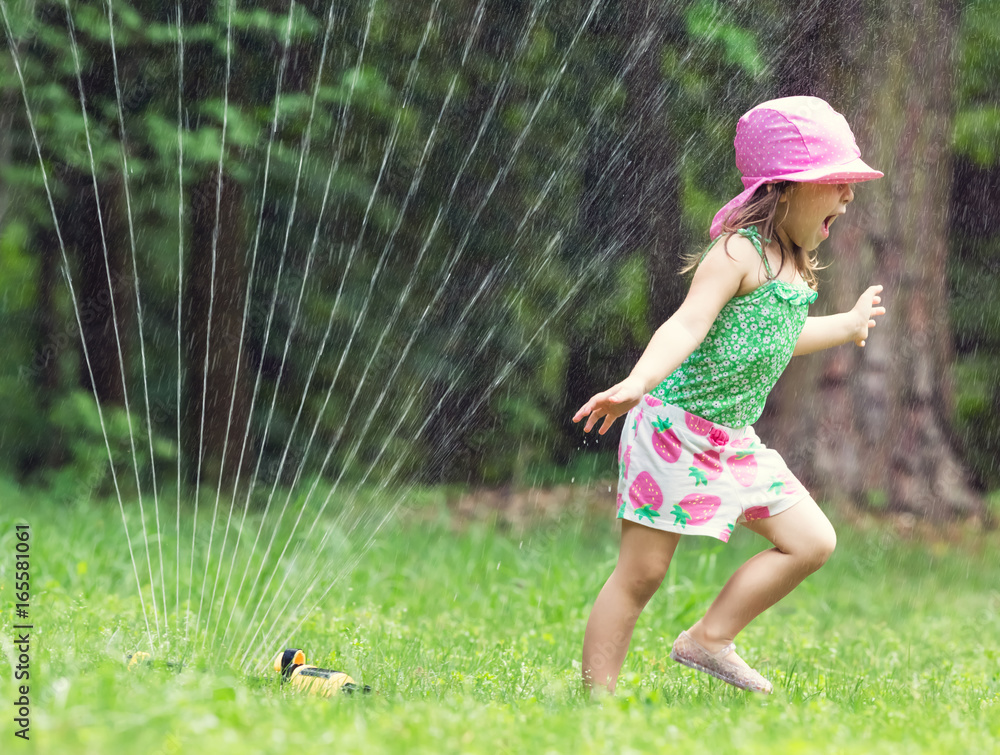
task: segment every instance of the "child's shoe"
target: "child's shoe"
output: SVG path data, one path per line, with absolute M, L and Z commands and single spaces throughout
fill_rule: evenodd
M 773 688 L 770 682 L 754 670 L 724 659 L 735 650 L 735 644 L 731 643 L 716 653 L 711 653 L 690 637 L 686 631 L 681 633 L 673 645 L 670 657 L 678 663 L 709 674 L 739 688 L 770 694 Z

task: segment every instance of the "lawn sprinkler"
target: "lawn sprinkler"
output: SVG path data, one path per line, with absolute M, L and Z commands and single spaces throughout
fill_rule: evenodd
M 149 668 L 164 668 L 176 671 L 180 671 L 183 667 L 183 663 L 171 661 L 155 661 L 150 654 L 142 651 L 138 651 L 127 656 L 126 661 L 127 670 L 131 671 L 141 666 Z
M 369 693 L 372 689 L 369 685 L 360 686 L 347 673 L 306 664 L 304 651 L 297 649 L 286 649 L 276 655 L 273 662 L 274 671 L 282 675 L 282 684 L 287 683 L 297 690 L 305 693 L 329 698 L 336 692 L 351 694 L 358 691 Z

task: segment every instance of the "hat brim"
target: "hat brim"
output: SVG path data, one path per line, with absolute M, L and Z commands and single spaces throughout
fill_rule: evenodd
M 884 173 L 869 167 L 860 157 L 840 165 L 818 167 L 808 170 L 764 177 L 743 177 L 744 191 L 732 199 L 717 212 L 710 227 L 710 238 L 715 239 L 721 232 L 723 222 L 735 211 L 746 202 L 761 185 L 783 181 L 818 183 L 824 184 L 857 183 L 873 180 L 884 177 Z
M 842 165 L 818 167 L 809 170 L 786 174 L 765 179 L 760 183 L 772 183 L 778 181 L 786 181 L 820 183 L 826 184 L 863 182 L 884 177 L 884 173 L 870 167 L 860 157 Z M 752 179 L 755 183 L 758 179 Z

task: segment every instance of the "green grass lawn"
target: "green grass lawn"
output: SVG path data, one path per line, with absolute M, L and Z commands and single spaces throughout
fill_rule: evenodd
M 616 697 L 597 704 L 584 699 L 578 684 L 580 644 L 589 607 L 616 560 L 617 536 L 611 516 L 584 515 L 576 508 L 527 529 L 456 520 L 433 490 L 382 527 L 368 550 L 332 549 L 327 574 L 340 580 L 292 640 L 318 665 L 345 669 L 374 692 L 329 700 L 289 694 L 270 674 L 239 671 L 224 649 L 214 649 L 177 670 L 156 666 L 127 671 L 123 655 L 145 637 L 117 503 L 58 506 L 24 494 L 0 503 L 0 659 L 0 752 L 95 753 L 483 752 L 488 753 L 680 752 L 811 753 L 995 753 L 1000 737 L 1000 534 L 957 534 L 950 539 L 902 539 L 890 522 L 838 523 L 840 544 L 831 562 L 740 636 L 741 653 L 775 683 L 775 695 L 755 696 L 676 665 L 667 658 L 673 638 L 702 612 L 730 572 L 764 542 L 741 530 L 727 547 L 706 538 L 683 541 L 664 586 L 641 617 Z M 21 520 L 32 526 L 31 741 L 15 739 L 13 526 Z

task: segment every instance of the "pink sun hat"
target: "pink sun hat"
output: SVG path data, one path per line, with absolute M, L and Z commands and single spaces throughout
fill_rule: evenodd
M 713 240 L 720 235 L 724 221 L 748 200 L 762 184 L 783 181 L 826 183 L 853 183 L 881 178 L 885 174 L 870 167 L 862 159 L 853 134 L 845 118 L 822 99 L 810 96 L 794 96 L 767 101 L 751 109 L 739 119 L 734 140 L 737 167 L 740 171 L 745 190 L 729 202 L 714 216 L 709 235 Z

